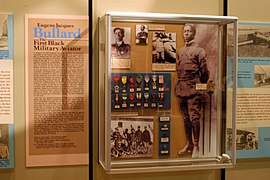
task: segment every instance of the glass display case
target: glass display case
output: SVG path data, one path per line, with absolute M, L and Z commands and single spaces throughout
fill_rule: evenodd
M 235 150 L 236 135 L 235 131 L 237 67 L 237 17 L 173 14 L 118 12 L 109 12 L 99 19 L 99 153 L 99 161 L 107 173 L 124 173 L 189 170 L 196 169 L 212 169 L 233 167 L 236 163 Z

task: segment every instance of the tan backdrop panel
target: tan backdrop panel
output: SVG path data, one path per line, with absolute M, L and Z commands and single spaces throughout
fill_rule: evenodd
M 131 42 L 130 41 L 131 49 L 131 65 L 130 69 L 126 70 L 113 70 L 116 72 L 155 72 L 152 69 L 152 45 L 153 33 L 155 32 L 176 33 L 176 49 L 183 46 L 184 41 L 182 39 L 182 32 L 183 26 L 179 24 L 151 24 L 154 25 L 165 25 L 165 31 L 157 31 L 159 30 L 153 31 L 148 31 L 148 45 L 136 45 L 135 39 L 136 35 L 136 24 L 143 24 L 148 26 L 152 23 L 124 23 L 116 22 L 112 24 L 112 27 L 127 27 L 131 28 L 130 38 Z M 177 80 L 177 75 L 176 71 L 168 71 L 171 75 L 171 108 L 167 110 L 159 110 L 161 111 L 143 109 L 138 111 L 140 116 L 155 116 L 154 123 L 154 131 L 155 129 L 154 136 L 154 158 L 158 158 L 158 128 L 159 130 L 158 123 L 158 115 L 164 112 L 171 115 L 171 143 L 171 148 L 170 157 L 173 158 L 179 157 L 177 154 L 180 148 L 184 147 L 186 142 L 185 137 L 185 131 L 183 121 L 178 108 L 177 103 L 177 99 L 174 93 L 174 88 L 176 84 Z

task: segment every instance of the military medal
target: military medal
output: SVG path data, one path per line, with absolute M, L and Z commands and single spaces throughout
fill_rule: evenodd
M 168 154 L 169 152 L 167 147 L 166 144 L 163 144 L 161 152 L 161 154 Z
M 119 94 L 117 92 L 115 95 L 115 107 L 116 109 L 120 108 L 119 98 Z
M 162 92 L 160 93 L 158 93 L 159 101 L 159 107 L 163 107 L 163 105 L 164 93 Z
M 144 93 L 144 107 L 148 107 L 148 103 L 149 93 Z
M 164 76 L 163 75 L 159 75 L 159 86 L 158 91 L 164 91 Z
M 152 95 L 152 100 L 151 107 L 156 107 L 156 94 L 154 93 L 150 94 Z
M 124 53 L 124 48 L 120 47 L 119 48 L 120 55 L 124 55 L 125 51 Z
M 152 89 L 157 89 L 157 85 L 156 82 L 157 79 L 157 75 L 153 75 L 152 78 L 153 82 L 152 83 Z
M 126 91 L 126 90 L 127 76 L 123 75 L 121 79 L 122 81 L 123 87 L 122 88 L 122 92 L 125 93 Z
M 122 93 L 122 100 L 123 98 L 122 108 L 126 108 L 127 106 L 127 93 Z
M 134 90 L 135 84 L 134 86 L 135 80 L 133 76 L 130 76 L 129 79 L 129 92 L 133 93 L 134 91 Z
M 169 129 L 167 124 L 163 124 L 161 127 L 161 130 L 165 131 L 169 130 Z
M 115 93 L 119 93 L 119 85 L 118 85 L 120 77 L 118 76 L 120 75 L 115 75 L 114 78 L 115 85 L 114 89 Z
M 119 93 L 119 86 L 117 85 L 115 85 L 115 89 L 114 87 L 115 91 L 115 93 Z
M 141 86 L 142 76 L 140 75 L 139 74 L 136 78 L 137 88 L 136 89 L 137 91 L 141 91 Z
M 134 103 L 135 95 L 134 93 L 130 93 L 129 100 L 130 98 L 130 107 L 134 107 Z
M 144 79 L 145 81 L 145 85 L 144 90 L 147 90 L 145 91 L 149 90 L 149 82 L 150 78 L 149 75 L 145 75 Z
M 163 135 L 160 140 L 160 142 L 169 142 L 169 138 L 167 134 L 163 134 Z
M 142 97 L 142 93 L 136 93 L 137 102 L 137 106 L 141 106 L 142 105 L 141 102 Z

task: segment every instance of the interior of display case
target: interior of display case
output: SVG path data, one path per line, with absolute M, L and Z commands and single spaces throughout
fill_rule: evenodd
M 107 173 L 122 173 L 203 169 L 212 169 L 233 167 L 236 163 L 235 150 L 235 113 L 237 73 L 237 18 L 229 16 L 212 16 L 173 14 L 142 13 L 109 12 L 99 19 L 99 161 Z

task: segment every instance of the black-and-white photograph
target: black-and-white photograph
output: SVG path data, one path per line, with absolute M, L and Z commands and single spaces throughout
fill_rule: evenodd
M 123 59 L 129 59 L 130 57 L 130 38 L 131 28 L 125 27 L 113 27 L 112 30 L 112 37 L 111 42 L 112 42 L 111 47 L 112 55 L 111 53 L 112 58 Z
M 256 127 L 248 127 L 250 128 L 246 128 L 238 129 L 236 131 L 236 150 L 257 150 L 258 148 L 258 128 Z M 231 129 L 227 129 L 227 149 L 230 150 L 231 150 L 232 142 L 232 131 Z
M 240 23 L 238 27 L 238 52 L 240 57 L 269 57 L 270 55 L 269 46 L 270 48 L 270 25 L 263 24 L 247 23 Z
M 124 158 L 147 157 L 153 157 L 153 143 L 154 129 L 153 118 L 152 116 L 134 117 L 128 117 L 112 116 L 111 121 L 111 156 L 113 159 L 120 158 Z
M 176 65 L 177 75 L 175 90 L 175 95 L 177 99 L 177 105 L 181 114 L 183 119 L 186 137 L 186 142 L 185 146 L 180 147 L 178 153 L 180 156 L 188 154 L 191 154 L 191 158 L 197 158 L 201 156 L 209 155 L 215 151 L 216 144 L 215 128 L 213 128 L 217 121 L 217 103 L 218 105 L 217 92 L 215 86 L 218 75 L 218 35 L 218 26 L 201 24 L 186 24 L 180 28 L 183 28 L 182 35 L 179 39 L 184 41 L 183 46 L 178 49 L 177 54 L 178 60 Z M 204 84 L 205 89 L 200 91 L 197 87 L 198 84 Z
M 145 45 L 143 44 L 148 44 L 148 26 L 143 24 L 138 24 L 140 25 L 136 25 L 136 44 Z
M 8 125 L 4 124 L 0 124 L 0 159 L 9 159 L 9 143 Z
M 270 65 L 254 65 L 254 87 L 266 88 L 270 88 Z
M 152 63 L 176 63 L 176 33 L 162 32 L 153 32 L 152 47 Z
M 1 15 L 0 18 L 0 50 L 8 50 L 8 15 Z

